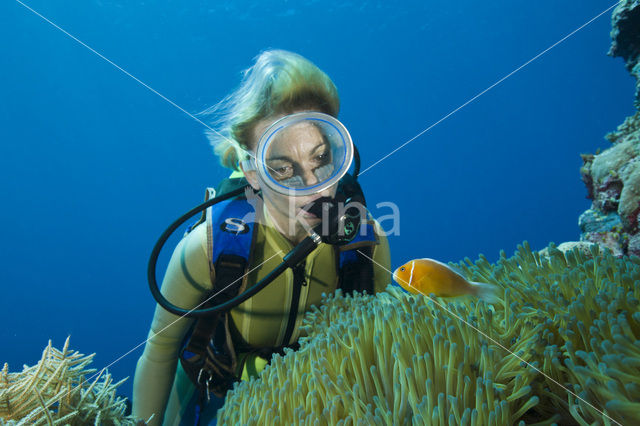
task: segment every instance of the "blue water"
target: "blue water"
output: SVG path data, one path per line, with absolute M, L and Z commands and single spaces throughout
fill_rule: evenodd
M 219 166 L 203 135 L 203 126 L 13 0 L 0 3 L 0 142 L 1 234 L 0 359 L 15 371 L 36 361 L 49 338 L 59 348 L 70 334 L 71 347 L 83 353 L 97 352 L 94 367 L 105 367 L 145 339 L 155 305 L 146 284 L 146 262 L 157 237 L 173 219 L 202 200 L 205 186 L 214 186 L 229 173 Z M 218 101 L 238 85 L 240 73 L 263 48 L 281 48 L 295 51 L 315 62 L 334 79 L 342 97 L 341 121 L 351 130 L 365 169 L 612 5 L 613 1 L 575 0 L 561 2 L 549 0 L 353 2 L 317 1 L 87 1 L 63 2 L 27 0 L 28 5 L 192 114 Z M 510 255 L 524 239 L 535 248 L 579 238 L 578 215 L 590 206 L 579 172 L 580 155 L 610 146 L 602 137 L 633 113 L 634 83 L 619 59 L 608 58 L 610 17 L 607 13 L 369 170 L 360 178 L 374 215 L 389 215 L 389 208 L 375 209 L 375 203 L 396 202 L 400 211 L 400 234 L 390 237 L 393 266 L 419 256 L 454 261 L 484 253 L 493 262 L 502 248 Z M 109 368 L 116 378 L 133 375 L 140 347 Z M 123 395 L 130 395 L 132 379 L 120 388 Z

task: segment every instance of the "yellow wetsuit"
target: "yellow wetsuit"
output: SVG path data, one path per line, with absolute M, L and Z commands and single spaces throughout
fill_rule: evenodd
M 293 334 L 289 342 L 282 342 L 287 327 L 293 292 L 293 273 L 290 268 L 263 290 L 231 310 L 231 319 L 241 339 L 253 346 L 275 347 L 294 342 L 301 336 L 299 328 L 305 312 L 314 304 L 319 304 L 322 293 L 332 293 L 338 286 L 338 271 L 336 265 L 335 247 L 322 243 L 307 257 L 305 265 L 306 286 L 302 286 L 298 306 L 298 313 Z M 180 318 L 157 306 L 144 351 L 138 362 L 133 387 L 133 414 L 145 419 L 155 413 L 153 425 L 158 425 L 164 417 L 164 425 L 179 425 L 191 394 L 196 389 L 186 378 L 180 366 L 176 369 L 181 344 L 192 323 L 192 319 Z M 206 298 L 213 287 L 210 273 L 206 224 L 202 223 L 185 236 L 173 252 L 161 288 L 162 294 L 175 304 L 186 309 L 196 306 Z M 250 263 L 247 285 L 252 286 L 281 263 L 282 259 L 294 246 L 273 227 L 265 208 L 264 213 L 266 225 L 258 225 L 254 250 Z M 373 247 L 373 259 L 385 268 L 374 265 L 374 292 L 381 292 L 390 283 L 390 256 L 388 243 L 379 226 L 375 223 L 379 243 Z

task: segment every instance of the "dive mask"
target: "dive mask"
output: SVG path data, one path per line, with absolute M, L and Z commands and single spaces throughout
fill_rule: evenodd
M 304 196 L 318 193 L 336 184 L 348 171 L 353 160 L 354 150 L 352 139 L 344 125 L 332 116 L 317 112 L 305 112 L 288 115 L 274 122 L 264 133 L 258 142 L 255 157 L 242 161 L 243 170 L 256 170 L 262 182 L 274 191 L 290 196 Z

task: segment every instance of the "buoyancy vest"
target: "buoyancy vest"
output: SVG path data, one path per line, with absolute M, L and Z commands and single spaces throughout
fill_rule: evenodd
M 231 316 L 228 311 L 197 319 L 186 338 L 180 356 L 182 366 L 189 377 L 199 389 L 203 398 L 211 392 L 219 397 L 224 397 L 226 393 L 241 376 L 243 365 L 237 354 L 252 352 L 268 360 L 275 353 L 283 354 L 285 348 L 297 349 L 297 343 L 287 344 L 294 332 L 300 288 L 304 284 L 304 266 L 293 269 L 294 280 L 292 305 L 282 346 L 262 348 L 239 346 L 233 339 Z M 212 205 L 204 211 L 200 220 L 190 227 L 187 233 L 201 223 L 206 223 L 207 249 L 213 286 L 211 298 L 203 307 L 215 306 L 227 301 L 246 290 L 249 264 L 252 258 L 257 233 L 256 212 L 253 205 L 244 197 L 238 197 Z M 360 292 L 373 293 L 373 267 L 371 260 L 373 248 L 378 242 L 372 221 L 368 219 L 360 224 L 361 229 L 353 240 L 346 245 L 335 247 L 336 265 L 338 272 L 338 286 L 343 293 Z M 224 192 L 247 183 L 244 179 L 225 179 L 217 191 L 207 187 L 206 200 L 214 197 L 216 193 Z

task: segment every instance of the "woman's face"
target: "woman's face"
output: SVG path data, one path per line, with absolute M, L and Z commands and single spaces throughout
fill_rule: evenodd
M 273 179 L 286 186 L 312 186 L 332 174 L 333 168 L 330 147 L 319 128 L 309 122 L 300 122 L 282 131 L 271 143 L 264 158 Z M 299 241 L 307 235 L 305 228 L 317 226 L 322 219 L 306 211 L 301 208 L 319 197 L 332 197 L 336 194 L 337 184 L 319 193 L 306 196 L 288 196 L 275 191 L 265 184 L 260 176 L 254 171 L 244 172 L 248 180 L 255 189 L 261 189 L 265 203 L 272 217 L 282 232 L 292 240 Z M 254 154 L 258 143 L 262 135 L 271 124 L 283 116 L 276 116 L 261 121 L 254 127 L 251 150 Z

